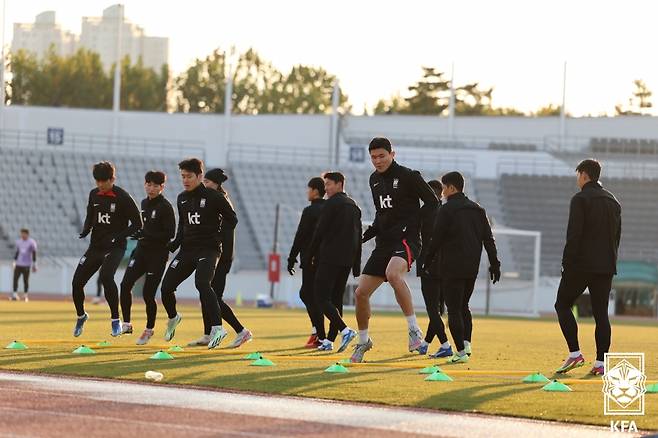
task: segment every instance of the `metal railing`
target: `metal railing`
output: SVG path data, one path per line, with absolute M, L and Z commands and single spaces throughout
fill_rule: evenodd
M 61 144 L 49 144 L 47 132 L 38 131 L 10 130 L 4 129 L 0 131 L 0 147 L 49 151 L 89 152 L 100 151 L 118 154 L 153 156 L 175 158 L 191 155 L 205 157 L 205 148 L 203 143 L 198 141 L 176 141 L 168 139 L 152 138 L 114 137 L 110 136 L 73 133 L 65 132 Z
M 317 148 L 285 145 L 260 145 L 237 143 L 230 143 L 228 151 L 228 163 L 238 162 L 261 163 L 284 164 L 311 165 L 319 165 L 326 166 L 331 163 L 331 158 L 329 154 L 328 148 L 321 149 Z

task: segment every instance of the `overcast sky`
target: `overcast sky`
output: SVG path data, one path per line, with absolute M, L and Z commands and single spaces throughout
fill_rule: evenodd
M 175 74 L 185 69 L 194 58 L 204 56 L 217 47 L 253 48 L 284 71 L 299 63 L 321 66 L 339 77 L 356 113 L 374 105 L 378 98 L 405 92 L 407 86 L 419 78 L 422 66 L 432 66 L 448 71 L 454 61 L 456 85 L 474 81 L 494 88 L 494 106 L 514 106 L 526 111 L 551 103 L 561 103 L 563 61 L 568 61 L 567 108 L 574 115 L 613 113 L 615 104 L 626 103 L 632 92 L 634 79 L 644 79 L 650 88 L 658 87 L 658 59 L 655 52 L 658 39 L 658 3 L 647 1 L 534 0 L 530 1 L 405 1 L 336 0 L 325 2 L 293 0 L 264 1 L 174 0 L 124 0 L 127 19 L 142 26 L 148 35 L 170 37 L 170 63 Z M 5 43 L 10 45 L 13 22 L 34 22 L 34 16 L 45 10 L 56 10 L 58 21 L 64 28 L 80 34 L 81 16 L 99 16 L 112 1 L 90 0 L 6 0 Z

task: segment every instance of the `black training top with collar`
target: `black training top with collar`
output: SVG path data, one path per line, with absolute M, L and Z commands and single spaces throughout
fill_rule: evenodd
M 237 220 L 235 212 L 225 197 L 217 191 L 207 188 L 202 184 L 193 190 L 181 192 L 177 198 L 177 206 L 179 217 L 179 222 L 175 240 L 170 245 L 170 251 L 174 251 L 180 246 L 182 250 L 191 250 L 203 248 L 213 248 L 221 251 L 222 238 L 221 233 L 222 221 L 229 227 L 235 227 Z
M 89 192 L 86 216 L 81 237 L 85 236 L 91 231 L 90 248 L 105 250 L 115 247 L 127 247 L 126 238 L 139 230 L 143 226 L 139 210 L 133 198 L 121 187 L 114 185 L 108 192 L 101 192 L 97 187 Z
M 176 224 L 174 211 L 172 206 L 169 201 L 161 194 L 152 199 L 146 198 L 141 201 L 141 209 L 143 224 L 138 243 L 138 248 L 159 250 L 166 249 L 169 242 L 174 236 L 176 229 Z
M 404 239 L 420 244 L 420 200 L 426 205 L 437 207 L 439 202 L 433 190 L 424 180 L 419 172 L 400 165 L 394 160 L 389 168 L 384 173 L 373 172 L 370 177 L 369 183 L 376 210 L 375 221 L 364 233 L 364 242 L 375 236 L 377 245 L 384 245 L 398 242 Z

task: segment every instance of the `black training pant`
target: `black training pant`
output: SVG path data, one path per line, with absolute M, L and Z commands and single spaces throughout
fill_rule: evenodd
M 17 292 L 18 286 L 19 277 L 22 276 L 23 280 L 24 292 L 27 293 L 29 289 L 29 283 L 30 267 L 20 266 L 15 266 L 13 274 L 13 292 Z
M 244 328 L 237 318 L 229 305 L 224 302 L 223 298 L 226 282 L 226 278 L 231 269 L 232 261 L 225 262 L 219 262 L 215 270 L 214 277 L 211 284 L 213 290 L 216 295 L 221 312 L 220 317 L 220 324 L 222 319 L 228 323 L 235 331 L 236 333 L 240 333 Z M 202 314 L 204 325 L 204 333 L 209 336 L 212 324 L 209 319 L 206 309 L 202 306 Z
M 220 254 L 219 249 L 205 248 L 199 249 L 182 249 L 170 263 L 162 282 L 161 291 L 162 302 L 170 319 L 177 316 L 175 292 L 178 286 L 195 271 L 195 286 L 199 292 L 201 304 L 207 313 L 211 326 L 221 325 L 221 312 L 216 295 L 211 285 Z
M 118 289 L 114 280 L 114 276 L 123 257 L 125 252 L 125 247 L 114 247 L 112 248 L 103 250 L 94 248 L 89 248 L 80 260 L 73 277 L 72 284 L 72 293 L 77 315 L 81 317 L 84 313 L 84 300 L 85 298 L 84 287 L 91 277 L 98 271 L 101 282 L 105 291 L 105 297 L 110 309 L 112 319 L 119 319 L 119 302 Z
M 444 324 L 441 318 L 440 311 L 440 280 L 422 276 L 421 279 L 421 288 L 429 320 L 428 328 L 426 333 L 425 340 L 427 343 L 431 343 L 434 337 L 437 336 L 442 344 L 447 341 L 447 337 Z
M 324 323 L 324 316 L 322 310 L 317 301 L 315 294 L 315 284 L 316 270 L 314 266 L 310 266 L 302 268 L 302 284 L 300 290 L 299 295 L 306 308 L 311 323 L 316 330 L 318 338 L 322 340 L 326 339 L 326 335 Z
M 474 289 L 476 278 L 465 279 L 443 278 L 441 284 L 441 291 L 447 307 L 449 328 L 458 352 L 464 350 L 464 340 L 471 342 L 472 328 L 472 317 L 469 306 L 469 301 Z
M 611 340 L 611 328 L 608 316 L 608 307 L 613 274 L 600 274 L 566 271 L 562 275 L 557 294 L 555 306 L 561 329 L 571 353 L 579 350 L 578 335 L 578 326 L 575 318 L 571 310 L 577 298 L 583 293 L 586 287 L 589 291 L 593 315 L 595 322 L 596 360 L 603 361 L 605 353 L 609 351 Z
M 166 248 L 151 250 L 138 247 L 133 253 L 129 262 L 120 286 L 120 300 L 122 313 L 124 322 L 131 322 L 132 290 L 136 282 L 142 275 L 146 275 L 143 287 L 143 297 L 146 307 L 147 322 L 145 327 L 152 330 L 155 326 L 157 311 L 157 305 L 155 299 L 157 289 L 165 269 L 168 258 L 168 251 Z
M 317 268 L 315 279 L 315 294 L 318 305 L 330 322 L 329 331 L 327 337 L 328 340 L 333 342 L 336 338 L 338 333 L 347 327 L 342 318 L 343 308 L 343 298 L 347 282 L 351 269 L 350 267 L 339 266 L 322 263 Z

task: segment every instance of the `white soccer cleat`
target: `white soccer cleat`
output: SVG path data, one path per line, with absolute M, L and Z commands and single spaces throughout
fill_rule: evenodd
M 210 339 L 208 346 L 208 349 L 213 349 L 217 347 L 221 342 L 229 333 L 221 326 L 214 326 L 211 328 Z
M 246 328 L 241 331 L 241 332 L 237 334 L 236 338 L 226 347 L 229 348 L 237 348 L 241 346 L 246 343 L 251 341 L 253 337 L 251 332 L 247 329 Z
M 188 347 L 202 346 L 206 346 L 209 344 L 210 340 L 210 336 L 208 335 L 203 335 L 203 336 L 196 340 L 192 341 L 187 344 Z
M 146 345 L 154 334 L 154 330 L 152 329 L 145 329 L 136 342 L 136 345 Z

